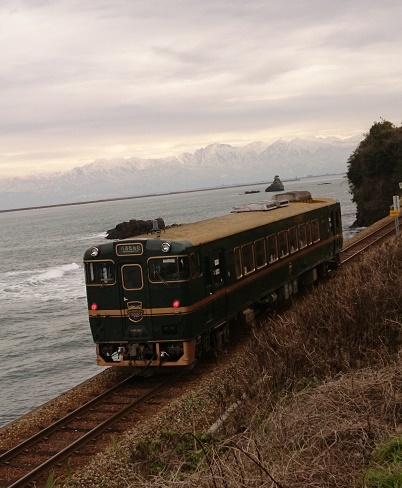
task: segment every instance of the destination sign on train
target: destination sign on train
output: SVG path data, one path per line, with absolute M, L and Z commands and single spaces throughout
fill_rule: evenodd
M 133 243 L 131 244 L 117 244 L 116 247 L 116 253 L 119 255 L 138 255 L 143 253 L 143 247 L 141 243 Z

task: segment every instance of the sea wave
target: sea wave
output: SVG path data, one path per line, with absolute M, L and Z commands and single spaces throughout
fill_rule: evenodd
M 32 300 L 45 301 L 49 301 L 57 297 L 63 300 L 73 300 L 85 297 L 85 286 L 82 266 L 74 262 L 72 263 L 54 266 L 40 269 L 7 272 L 0 281 L 0 298 L 10 299 L 17 297 Z
M 43 270 L 38 271 L 27 280 L 27 282 L 33 284 L 40 283 L 46 281 L 59 280 L 65 275 L 72 271 L 80 269 L 80 265 L 76 263 L 70 263 L 72 264 L 67 264 L 50 268 Z
M 106 238 L 107 232 L 100 232 L 102 233 L 98 233 L 84 236 L 76 238 L 77 241 L 82 241 L 99 240 L 101 237 L 102 239 Z

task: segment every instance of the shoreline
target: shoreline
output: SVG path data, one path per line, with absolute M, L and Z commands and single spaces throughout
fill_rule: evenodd
M 225 188 L 234 188 L 243 186 L 256 185 L 261 184 L 257 182 L 257 183 L 244 184 L 234 185 L 230 185 L 219 187 L 204 188 L 191 190 L 176 191 L 160 193 L 148 194 L 124 197 L 116 197 L 104 199 L 92 200 L 85 201 L 79 202 L 73 202 L 56 204 L 17 208 L 0 210 L 0 213 L 13 212 L 40 209 L 61 207 L 68 206 L 87 205 L 85 204 L 100 203 L 109 202 L 151 197 L 160 196 L 180 194 L 199 192 L 211 190 L 217 190 Z
M 24 211 L 71 206 L 84 205 L 98 203 L 110 202 L 135 199 L 140 198 L 147 198 L 159 196 L 182 194 L 215 190 L 219 190 L 227 188 L 233 188 L 257 185 L 268 185 L 267 181 L 256 182 L 227 185 L 189 190 L 174 191 L 168 192 L 148 194 L 124 197 L 118 197 L 93 200 L 63 203 L 47 205 L 42 205 L 27 207 L 23 207 L 8 209 L 0 209 L 0 213 L 6 213 Z M 284 182 L 289 182 L 298 181 L 303 179 L 328 176 L 336 176 L 344 173 L 335 174 L 328 175 L 311 175 L 304 177 L 297 177 L 293 179 L 281 180 Z

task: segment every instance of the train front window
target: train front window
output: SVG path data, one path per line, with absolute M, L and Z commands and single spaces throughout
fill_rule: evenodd
M 123 288 L 131 290 L 137 290 L 143 288 L 142 271 L 140 265 L 124 265 L 122 268 Z
M 113 262 L 107 261 L 102 262 L 89 262 L 85 263 L 86 279 L 86 283 L 89 285 L 102 285 L 106 284 L 110 285 L 115 283 L 115 266 Z
M 189 260 L 187 256 L 178 256 L 180 257 L 151 258 L 148 263 L 149 278 L 151 282 L 159 283 L 160 282 L 179 281 L 188 280 L 190 277 L 190 271 Z

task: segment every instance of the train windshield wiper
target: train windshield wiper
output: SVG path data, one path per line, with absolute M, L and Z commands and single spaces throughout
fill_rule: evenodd
M 167 282 L 164 280 L 160 273 L 156 270 L 154 271 L 156 276 L 167 286 L 168 286 Z

